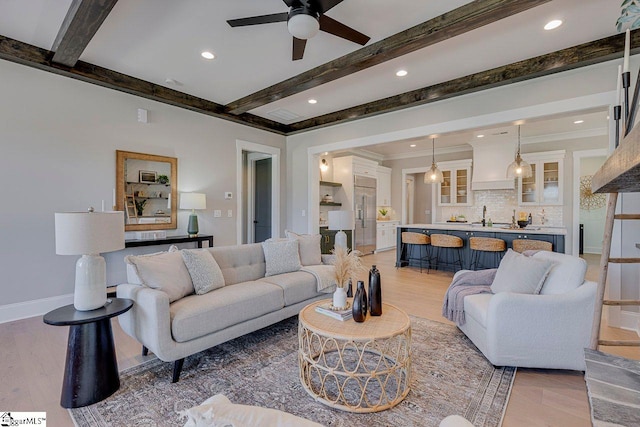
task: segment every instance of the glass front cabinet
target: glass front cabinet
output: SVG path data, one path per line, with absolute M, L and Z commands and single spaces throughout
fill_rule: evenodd
M 438 162 L 438 167 L 442 170 L 444 179 L 442 183 L 437 185 L 438 203 L 441 206 L 470 206 L 473 202 L 471 194 L 471 168 L 472 160 L 465 160 L 445 162 Z
M 518 178 L 518 202 L 520 206 L 557 205 L 563 205 L 563 166 L 565 154 L 564 150 L 525 154 L 521 155 L 524 160 L 531 164 L 532 170 L 532 176 L 527 178 Z

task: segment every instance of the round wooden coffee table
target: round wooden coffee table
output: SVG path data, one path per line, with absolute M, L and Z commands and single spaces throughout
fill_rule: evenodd
M 317 305 L 327 303 L 327 300 L 311 303 L 300 311 L 298 332 L 299 340 L 299 373 L 301 382 L 307 392 L 315 399 L 331 407 L 351 412 L 361 413 L 382 411 L 395 406 L 404 399 L 410 390 L 411 370 L 411 323 L 407 313 L 390 304 L 383 303 L 383 315 L 378 317 L 368 316 L 362 324 L 352 320 L 340 321 L 314 311 Z

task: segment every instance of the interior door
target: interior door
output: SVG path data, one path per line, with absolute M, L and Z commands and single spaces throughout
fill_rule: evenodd
M 271 180 L 271 158 L 268 158 L 255 161 L 254 187 L 254 243 L 262 242 L 272 237 L 271 224 L 272 200 L 271 187 L 272 189 Z

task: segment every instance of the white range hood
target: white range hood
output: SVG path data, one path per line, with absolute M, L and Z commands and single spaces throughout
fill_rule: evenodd
M 515 179 L 506 179 L 506 173 L 508 165 L 514 161 L 517 142 L 517 128 L 514 126 L 484 131 L 484 138 L 475 138 L 470 144 L 473 148 L 473 161 L 472 190 L 497 190 L 508 189 L 513 190 L 515 187 Z

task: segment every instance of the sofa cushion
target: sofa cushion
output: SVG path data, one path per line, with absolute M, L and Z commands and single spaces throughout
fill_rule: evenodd
M 306 234 L 300 234 L 286 230 L 285 231 L 286 238 L 298 240 L 299 246 L 299 253 L 302 266 L 317 265 L 322 263 L 321 250 L 321 235 L 319 234 L 312 235 Z
M 265 261 L 263 249 L 260 243 L 229 246 L 223 246 L 208 248 L 207 250 L 211 253 L 221 269 L 226 286 L 244 282 L 256 280 L 265 276 Z
M 193 250 L 185 249 L 180 252 L 190 275 L 196 294 L 201 295 L 224 286 L 225 284 L 223 275 L 220 268 L 210 252 L 205 249 L 197 249 Z
M 193 295 L 170 304 L 171 329 L 174 340 L 178 342 L 184 342 L 219 331 L 242 322 L 256 318 L 284 307 L 284 302 L 282 288 L 272 284 L 261 282 L 251 281 L 223 287 L 203 295 Z
M 491 287 L 492 293 L 506 292 L 530 294 L 539 294 L 545 279 L 552 265 L 551 261 L 529 257 L 509 249 L 500 263 Z
M 262 243 L 265 258 L 266 268 L 265 276 L 270 276 L 289 272 L 298 271 L 301 267 L 297 240 L 283 239 L 285 240 L 268 240 Z
M 260 282 L 267 282 L 278 286 L 283 289 L 285 307 L 314 297 L 318 295 L 317 290 L 317 285 L 315 277 L 310 273 L 302 271 L 295 271 L 297 272 L 286 273 L 259 279 Z
M 488 309 L 491 298 L 493 295 L 489 293 L 478 294 L 468 295 L 464 297 L 464 306 L 465 316 L 473 318 L 479 324 L 486 328 L 487 322 L 487 317 Z
M 565 293 L 579 287 L 584 281 L 587 268 L 587 262 L 582 258 L 561 253 L 545 251 L 538 251 L 533 256 L 534 258 L 547 260 L 553 263 L 552 267 L 544 283 L 540 294 L 548 295 Z
M 194 293 L 194 289 L 191 278 L 179 251 L 170 251 L 168 252 L 162 252 L 146 255 L 129 255 L 125 257 L 125 261 L 131 268 L 127 267 L 129 283 L 142 285 L 165 292 L 168 296 L 170 302 L 178 300 L 186 296 Z

